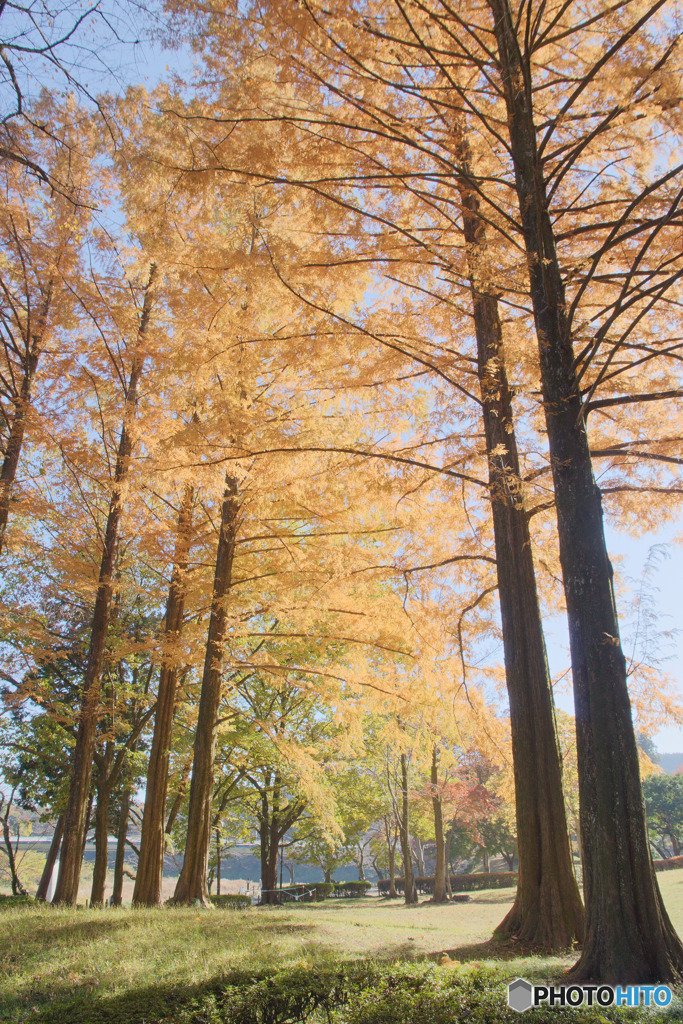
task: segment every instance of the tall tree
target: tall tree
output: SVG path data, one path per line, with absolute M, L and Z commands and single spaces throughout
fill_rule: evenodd
M 227 602 L 232 584 L 233 561 L 240 522 L 240 504 L 237 478 L 227 474 L 223 495 L 210 616 L 194 746 L 194 753 L 189 802 L 187 833 L 183 865 L 174 894 L 174 903 L 210 903 L 206 876 L 211 839 L 212 819 L 213 775 L 218 723 L 218 711 L 221 699 L 224 651 L 229 621 Z
M 178 674 L 177 647 L 183 624 L 188 553 L 191 541 L 191 530 L 194 495 L 193 487 L 187 485 L 184 490 L 178 520 L 174 560 L 166 608 L 162 657 L 158 687 L 153 736 L 146 781 L 145 800 L 141 830 L 140 851 L 132 903 L 153 906 L 162 903 L 162 882 L 165 840 L 166 805 L 172 732 Z
M 77 899 L 88 796 L 92 772 L 93 756 L 100 702 L 100 687 L 114 583 L 114 571 L 119 539 L 119 530 L 123 509 L 124 487 L 128 475 L 133 447 L 132 428 L 136 413 L 139 383 L 144 364 L 145 352 L 144 343 L 151 315 L 156 267 L 153 263 L 148 272 L 128 381 L 126 386 L 124 413 L 104 536 L 97 591 L 79 715 L 78 733 L 73 755 L 69 798 L 66 810 L 60 869 L 54 896 L 54 903 L 75 903 Z
M 499 70 L 506 107 L 510 148 L 526 253 L 539 352 L 542 388 L 555 495 L 561 560 L 569 626 L 576 713 L 586 924 L 585 945 L 572 977 L 617 981 L 675 981 L 683 970 L 683 948 L 663 905 L 650 858 L 636 744 L 612 581 L 613 574 L 605 542 L 600 491 L 594 477 L 563 276 L 561 271 L 547 188 L 547 169 L 539 143 L 534 104 L 533 41 L 524 33 L 507 0 L 490 0 Z M 630 20 L 588 74 L 594 76 L 664 5 L 656 2 L 643 13 L 634 3 Z

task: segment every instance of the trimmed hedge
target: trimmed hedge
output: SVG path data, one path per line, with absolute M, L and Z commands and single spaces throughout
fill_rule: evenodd
M 368 881 L 347 881 L 334 883 L 335 896 L 340 897 L 351 897 L 353 898 L 365 896 L 371 888 L 373 884 Z
M 663 871 L 683 868 L 683 856 L 679 856 L 666 859 L 659 859 L 653 860 L 655 871 Z
M 513 887 L 517 885 L 517 872 L 480 872 L 465 874 L 450 875 L 451 889 L 455 892 L 466 892 L 470 891 Z M 434 893 L 435 876 L 417 876 L 414 881 L 418 892 L 430 895 Z M 387 895 L 390 888 L 389 880 L 378 881 L 378 888 L 380 895 Z M 404 878 L 395 878 L 395 890 L 402 893 L 404 889 Z
M 316 882 L 316 883 L 297 884 L 283 887 L 277 890 L 278 893 L 282 893 L 286 898 L 291 897 L 297 902 L 307 902 L 322 901 L 334 893 L 335 889 L 335 883 Z
M 251 908 L 252 904 L 252 900 L 250 896 L 242 894 L 223 894 L 211 896 L 211 901 L 217 908 L 231 908 L 242 909 Z

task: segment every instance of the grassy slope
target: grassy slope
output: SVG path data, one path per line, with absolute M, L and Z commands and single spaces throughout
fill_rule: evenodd
M 316 905 L 255 909 L 244 912 L 179 910 L 65 910 L 42 907 L 0 911 L 0 1020 L 23 1021 L 30 1007 L 39 1008 L 76 993 L 107 998 L 155 986 L 194 986 L 234 968 L 255 969 L 266 965 L 319 965 L 337 958 L 371 956 L 408 958 L 437 957 L 446 949 L 455 960 L 482 962 L 495 953 L 485 944 L 513 897 L 512 889 L 474 894 L 470 903 L 436 907 L 424 903 L 414 908 L 375 899 L 333 901 Z M 557 975 L 573 961 L 571 956 L 549 959 L 517 958 L 514 949 L 495 951 L 509 960 L 505 973 L 542 977 Z M 658 875 L 667 906 L 678 931 L 683 933 L 683 870 Z

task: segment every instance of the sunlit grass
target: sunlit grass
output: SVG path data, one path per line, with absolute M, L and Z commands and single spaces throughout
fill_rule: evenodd
M 445 951 L 457 962 L 483 965 L 490 959 L 504 957 L 510 976 L 557 977 L 574 961 L 575 954 L 549 958 L 518 956 L 514 947 L 490 946 L 488 940 L 514 898 L 513 889 L 473 893 L 470 902 L 436 906 L 423 900 L 417 907 L 406 907 L 403 902 L 370 898 L 238 911 L 181 909 L 147 910 L 111 909 L 98 911 L 35 906 L 0 910 L 0 1020 L 23 1021 L 28 1010 L 79 994 L 97 999 L 153 987 L 199 985 L 234 969 L 292 965 L 320 965 L 342 958 L 374 957 L 408 959 L 440 959 Z M 683 871 L 661 873 L 658 878 L 673 924 L 683 934 Z

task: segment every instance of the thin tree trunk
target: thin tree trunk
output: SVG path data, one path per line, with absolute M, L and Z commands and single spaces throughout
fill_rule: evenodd
M 396 870 L 395 859 L 395 845 L 388 844 L 389 877 L 389 891 L 388 896 L 391 898 L 397 897 L 397 893 L 395 885 Z
M 184 771 L 178 787 L 178 791 L 173 799 L 164 830 L 166 835 L 170 835 L 172 831 L 174 824 L 183 802 L 187 786 L 187 782 L 191 769 L 191 763 L 189 763 Z
M 227 475 L 223 499 L 210 618 L 194 748 L 194 754 L 189 803 L 187 836 L 184 861 L 174 895 L 174 903 L 191 903 L 198 901 L 210 907 L 206 880 L 212 821 L 213 772 L 217 733 L 217 724 L 222 686 L 223 648 L 227 633 L 228 620 L 226 602 L 232 579 L 232 569 L 238 525 L 239 505 L 237 494 L 237 480 Z
M 442 798 L 439 790 L 438 769 L 438 750 L 435 744 L 432 751 L 431 774 L 431 795 L 434 819 L 436 854 L 435 877 L 433 899 L 434 903 L 442 903 L 447 901 L 446 888 L 446 866 Z
M 126 788 L 122 795 L 118 826 L 112 897 L 110 902 L 111 906 L 122 906 L 122 900 L 124 869 L 131 796 L 130 788 Z
M 493 522 L 507 687 L 509 698 L 519 858 L 518 884 L 515 903 L 496 930 L 496 937 L 512 937 L 549 948 L 566 948 L 583 937 L 583 910 L 572 862 L 562 784 L 562 767 L 527 515 L 524 500 L 514 426 L 511 394 L 507 377 L 497 299 L 485 282 L 486 237 L 477 194 L 473 187 L 466 137 L 457 139 L 462 173 L 459 183 L 473 305 L 484 428 L 489 467 L 489 487 Z
M 152 906 L 161 905 L 165 843 L 164 821 L 168 787 L 169 765 L 178 671 L 176 647 L 182 631 L 185 596 L 185 579 L 191 536 L 194 489 L 188 485 L 184 490 L 178 521 L 173 567 L 166 608 L 162 662 L 159 679 L 156 714 L 147 775 L 139 859 L 133 895 L 133 904 Z
M 406 904 L 414 904 L 418 902 L 417 892 L 415 887 L 410 844 L 409 821 L 408 776 L 408 765 L 406 753 L 402 753 L 400 757 L 401 769 L 401 815 L 399 828 L 401 848 L 404 865 L 404 896 Z
M 365 851 L 364 847 L 360 844 L 358 844 L 358 859 L 357 863 L 358 869 L 358 881 L 365 881 L 364 864 L 364 855 Z
M 104 539 L 90 640 L 83 685 L 76 743 L 73 754 L 70 788 L 66 813 L 59 874 L 53 903 L 76 904 L 82 860 L 81 853 L 100 705 L 100 686 L 112 600 L 114 568 L 118 546 L 124 484 L 128 475 L 133 445 L 131 428 L 136 412 L 139 384 L 144 362 L 143 340 L 147 331 L 152 309 L 152 288 L 156 274 L 156 265 L 152 265 L 145 294 L 125 403 L 124 414 Z
M 36 894 L 35 899 L 42 902 L 46 901 L 50 883 L 59 851 L 63 832 L 64 818 L 64 814 L 60 814 L 54 828 L 53 835 L 47 855 L 45 864 Z
M 12 895 L 28 895 L 27 891 L 21 882 L 17 872 L 15 850 L 13 846 L 9 822 L 9 816 L 15 793 L 15 789 L 13 789 L 9 798 L 4 797 L 4 795 L 0 793 L 0 807 L 4 799 L 5 809 L 2 819 L 2 832 L 8 858 L 11 879 Z
M 11 424 L 0 475 L 0 556 L 4 548 L 6 530 L 13 487 L 23 444 L 27 418 L 31 403 L 31 392 L 44 339 L 53 292 L 53 280 L 49 279 L 36 330 L 31 332 L 26 341 L 27 351 L 23 377 Z
M 424 850 L 422 842 L 419 837 L 414 837 L 415 852 L 414 857 L 415 867 L 417 875 L 424 877 L 426 874 L 424 855 Z
M 651 861 L 637 752 L 612 583 L 612 570 L 605 542 L 600 491 L 594 479 L 562 279 L 544 181 L 544 165 L 538 153 L 532 95 L 508 0 L 488 0 L 494 19 L 521 222 L 523 229 L 540 360 L 542 390 L 554 486 L 561 562 L 568 618 L 576 717 L 586 925 L 584 949 L 571 977 L 613 983 L 679 982 L 683 969 L 683 948 L 664 908 Z
M 89 793 L 87 806 L 86 810 L 85 821 L 81 851 L 80 850 L 81 861 L 83 860 L 87 843 L 88 834 L 92 820 L 92 815 L 95 798 L 94 788 Z
M 101 782 L 97 781 L 97 801 L 95 819 L 95 858 L 90 900 L 91 907 L 103 906 L 108 866 L 108 840 L 109 812 L 111 789 L 108 780 Z
M 217 828 L 216 833 L 216 849 L 217 855 L 216 878 L 217 895 L 220 895 L 221 891 L 220 887 L 221 877 L 220 873 L 221 867 L 221 855 L 220 832 Z

